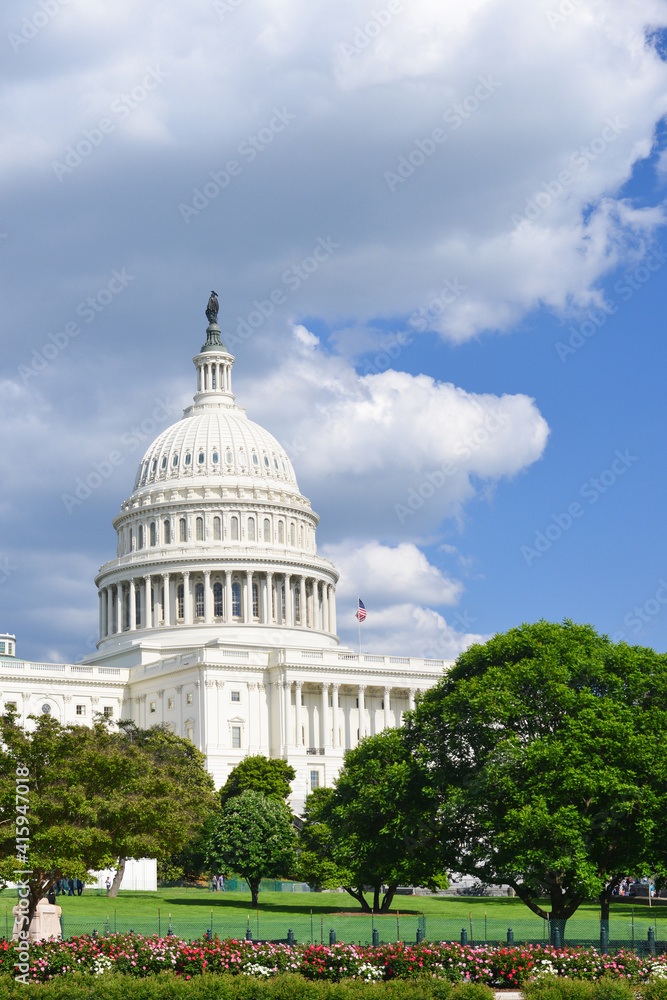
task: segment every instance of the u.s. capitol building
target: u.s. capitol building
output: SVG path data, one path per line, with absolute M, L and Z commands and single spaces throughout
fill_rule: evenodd
M 113 521 L 117 537 L 116 556 L 102 566 L 96 578 L 99 597 L 99 639 L 96 652 L 77 664 L 45 664 L 20 660 L 12 634 L 0 636 L 2 705 L 12 705 L 24 721 L 29 714 L 50 713 L 63 723 L 89 723 L 96 713 L 134 720 L 140 728 L 162 723 L 194 742 L 206 755 L 208 767 L 218 787 L 244 755 L 259 753 L 288 760 L 297 773 L 291 804 L 298 812 L 309 790 L 332 783 L 342 764 L 344 751 L 369 734 L 401 724 L 403 713 L 413 707 L 416 693 L 436 683 L 446 665 L 442 660 L 361 654 L 340 646 L 336 631 L 336 568 L 317 554 L 316 533 L 318 517 L 300 491 L 291 462 L 276 438 L 248 418 L 232 393 L 231 376 L 234 360 L 221 341 L 216 299 L 209 301 L 206 343 L 194 358 L 197 391 L 181 419 L 157 437 L 140 462 L 132 492 Z

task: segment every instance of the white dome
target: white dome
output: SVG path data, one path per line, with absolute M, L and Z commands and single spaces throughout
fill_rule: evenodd
M 299 490 L 294 471 L 284 449 L 268 431 L 248 419 L 243 408 L 233 405 L 210 409 L 191 408 L 184 418 L 161 433 L 146 451 L 138 470 L 133 493 L 158 484 L 177 487 L 185 479 L 189 485 L 218 485 L 246 480 L 257 486 L 263 480 L 266 487 L 298 494 Z

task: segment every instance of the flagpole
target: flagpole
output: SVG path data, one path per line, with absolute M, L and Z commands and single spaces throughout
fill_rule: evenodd
M 359 613 L 360 602 L 360 598 L 358 594 L 358 608 L 357 612 L 358 626 L 358 632 L 359 652 L 359 656 L 361 656 L 361 619 Z

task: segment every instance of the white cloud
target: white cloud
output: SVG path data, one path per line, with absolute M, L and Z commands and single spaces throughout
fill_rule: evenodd
M 411 656 L 423 656 L 429 659 L 452 660 L 474 643 L 486 641 L 489 637 L 485 635 L 464 631 L 466 618 L 455 613 L 452 618 L 456 625 L 450 625 L 436 610 L 407 602 L 378 608 L 369 605 L 368 616 L 361 626 L 361 650 L 369 653 Z M 358 630 L 353 618 L 353 609 L 347 618 L 338 611 L 339 633 L 343 642 L 353 649 L 358 648 Z
M 346 360 L 326 353 L 312 334 L 297 326 L 296 348 L 263 378 L 242 384 L 241 396 L 252 419 L 270 428 L 287 448 L 294 463 L 302 490 L 315 489 L 313 498 L 329 529 L 333 522 L 356 526 L 356 533 L 391 539 L 438 530 L 443 518 L 460 515 L 466 503 L 476 496 L 478 481 L 492 482 L 516 475 L 542 456 L 549 430 L 532 399 L 524 395 L 473 394 L 426 376 L 392 370 L 360 377 Z

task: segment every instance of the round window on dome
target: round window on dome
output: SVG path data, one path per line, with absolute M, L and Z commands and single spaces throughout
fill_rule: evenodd
M 191 456 L 189 452 L 185 457 L 185 465 L 188 466 L 191 464 Z
M 213 452 L 212 459 L 213 464 L 217 464 L 219 459 L 218 453 L 217 452 Z
M 161 463 L 161 467 L 162 469 L 166 469 L 167 465 L 167 458 L 168 457 L 164 456 Z
M 253 465 L 257 467 L 259 466 L 259 459 L 257 455 L 258 454 L 253 454 L 252 458 L 253 462 Z
M 157 468 L 157 459 L 154 459 L 152 463 L 152 468 L 151 470 L 154 474 Z
M 177 453 L 173 456 L 172 464 L 175 468 L 178 464 L 178 455 Z
M 269 468 L 269 460 L 267 456 L 265 454 L 264 459 L 264 464 L 267 469 Z
M 226 460 L 227 464 L 232 464 L 233 460 L 233 455 L 232 453 L 229 449 L 226 453 Z
M 276 471 L 279 471 L 279 468 L 277 459 L 274 457 L 273 461 L 274 463 L 274 467 Z
M 202 452 L 200 452 L 198 457 L 198 461 L 199 465 L 204 464 L 205 458 L 205 454 Z

